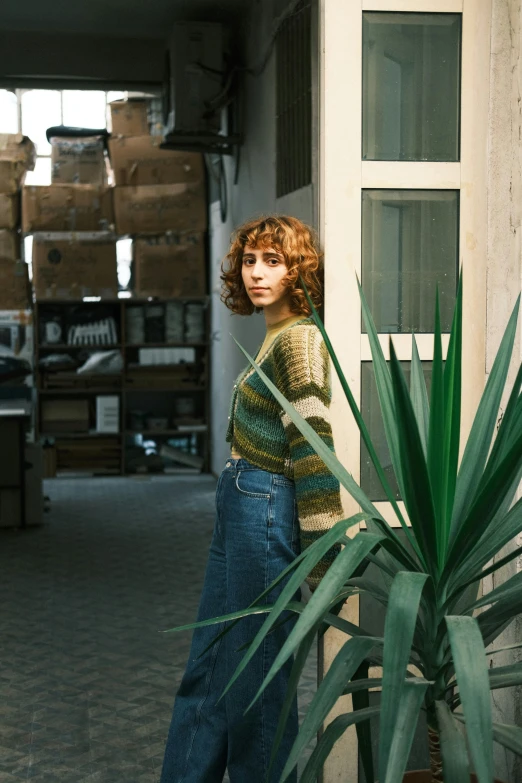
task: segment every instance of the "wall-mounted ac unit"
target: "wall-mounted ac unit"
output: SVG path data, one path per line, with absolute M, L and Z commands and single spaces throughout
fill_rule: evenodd
M 171 35 L 169 44 L 170 66 L 170 107 L 168 127 L 171 134 L 217 134 L 221 129 L 222 105 L 220 101 L 223 91 L 224 74 L 225 70 L 223 29 L 221 25 L 213 23 L 180 22 L 175 25 Z

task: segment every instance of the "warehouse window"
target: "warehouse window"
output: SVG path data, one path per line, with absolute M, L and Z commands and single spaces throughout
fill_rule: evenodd
M 35 168 L 26 174 L 25 185 L 51 185 L 51 146 L 46 139 L 46 132 L 49 127 L 62 124 L 74 127 L 88 127 L 98 130 L 106 127 L 108 113 L 107 106 L 111 101 L 126 97 L 126 93 L 121 91 L 26 89 L 13 90 L 1 89 L 0 94 L 0 133 L 14 133 L 21 132 L 30 137 L 36 146 L 37 156 Z M 132 254 L 132 239 L 122 239 L 117 242 L 118 277 L 121 288 L 126 289 L 129 283 Z M 32 236 L 25 236 L 24 241 L 24 255 L 29 267 L 29 271 L 31 278 Z
M 292 14 L 283 23 L 277 35 L 276 48 L 276 196 L 281 197 L 310 184 L 312 180 L 312 99 L 311 0 L 301 0 Z

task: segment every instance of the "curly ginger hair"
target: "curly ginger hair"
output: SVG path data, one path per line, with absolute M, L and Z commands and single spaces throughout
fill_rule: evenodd
M 288 271 L 285 283 L 290 291 L 290 309 L 297 314 L 310 315 L 311 310 L 299 280 L 300 275 L 316 308 L 322 304 L 323 282 L 323 255 L 314 231 L 308 226 L 296 218 L 289 216 L 267 216 L 246 222 L 233 233 L 230 249 L 221 266 L 223 283 L 221 297 L 226 306 L 236 314 L 249 315 L 263 310 L 254 306 L 247 293 L 242 278 L 243 253 L 245 245 L 261 248 L 273 248 L 283 255 Z

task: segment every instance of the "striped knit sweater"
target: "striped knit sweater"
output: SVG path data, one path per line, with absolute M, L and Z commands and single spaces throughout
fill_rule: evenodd
M 282 474 L 295 481 L 302 550 L 311 544 L 343 516 L 339 483 L 281 408 L 255 370 L 249 366 L 237 379 L 232 397 L 229 423 L 226 440 L 232 444 L 232 450 L 255 465 L 267 471 Z M 323 338 L 312 318 L 304 318 L 286 329 L 277 337 L 265 355 L 259 358 L 258 363 L 269 378 L 315 430 L 332 451 L 334 450 L 329 414 L 331 395 L 329 357 Z M 339 549 L 334 547 L 316 566 L 307 580 L 312 588 L 316 587 Z

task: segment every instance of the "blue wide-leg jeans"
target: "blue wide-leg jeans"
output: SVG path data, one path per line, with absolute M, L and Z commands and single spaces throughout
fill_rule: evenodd
M 286 691 L 286 685 L 292 661 L 288 661 L 249 711 L 245 714 L 294 624 L 293 618 L 269 634 L 225 697 L 217 702 L 245 653 L 241 648 L 253 639 L 266 617 L 265 614 L 243 618 L 207 652 L 203 652 L 225 625 L 219 624 L 195 630 L 186 670 L 176 697 L 165 753 L 161 783 L 221 783 L 226 769 L 231 783 L 265 783 L 272 745 Z M 219 479 L 216 492 L 216 518 L 198 616 L 199 621 L 237 611 L 250 605 L 295 557 L 299 550 L 299 530 L 294 483 L 282 475 L 265 472 L 243 459 L 229 459 Z M 298 730 L 297 703 L 295 699 L 269 783 L 278 782 Z M 264 602 L 273 603 L 283 588 L 286 580 L 275 588 Z M 295 772 L 287 779 L 292 783 L 298 779 Z

